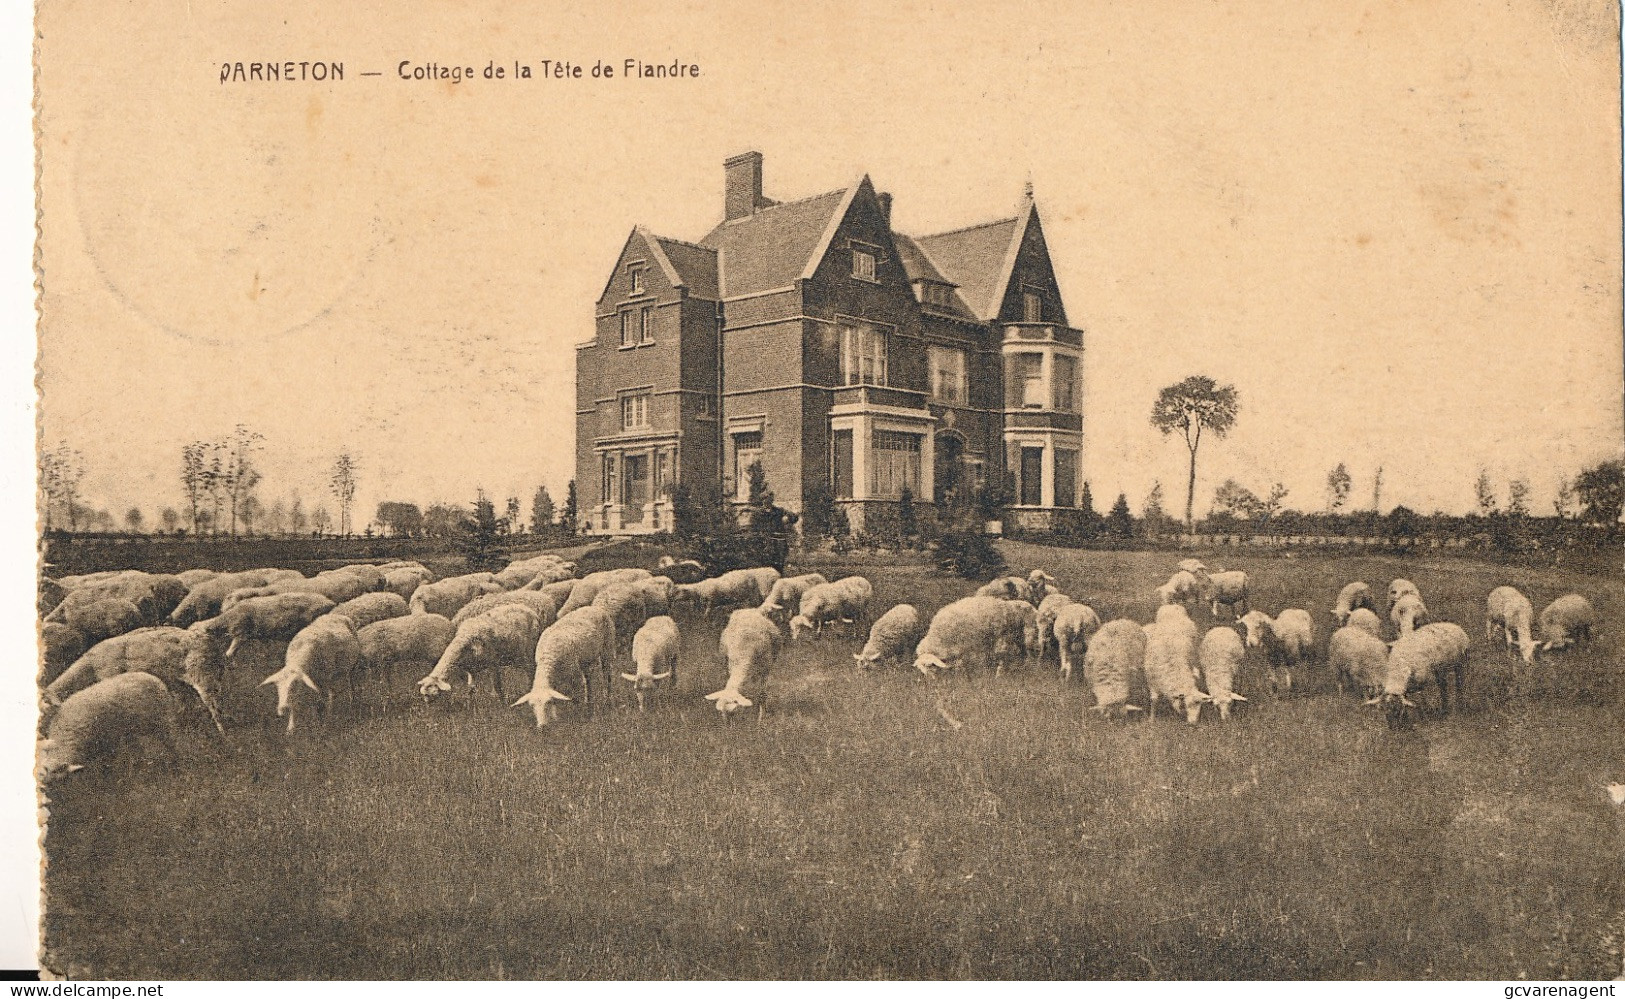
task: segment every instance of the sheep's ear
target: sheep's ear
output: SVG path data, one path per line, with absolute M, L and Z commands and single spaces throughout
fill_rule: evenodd
M 1248 700 L 1243 696 L 1238 694 L 1232 693 L 1229 700 L 1234 701 L 1246 702 Z
M 719 691 L 706 695 L 704 695 L 706 700 L 715 701 L 722 697 L 725 691 Z
M 259 686 L 273 685 L 276 679 L 279 674 L 273 673 L 265 678 L 260 682 Z
M 85 769 L 85 766 L 81 764 L 68 764 L 66 768 L 66 773 L 73 773 Z
M 307 674 L 302 672 L 298 674 L 298 678 L 313 691 L 320 692 L 319 688 Z
M 629 682 L 636 682 L 637 678 L 636 674 L 624 672 L 620 674 L 621 678 Z
M 1362 705 L 1369 706 L 1375 706 L 1381 704 L 1381 697 L 1380 695 L 1374 696 L 1364 701 Z
M 1145 709 L 1135 705 L 1130 704 L 1126 704 L 1122 706 L 1125 713 L 1144 712 Z
M 748 698 L 741 695 L 736 697 L 734 703 L 736 707 L 742 708 L 746 708 L 753 706 L 753 702 Z
M 652 680 L 657 681 L 663 680 L 671 676 L 671 671 L 654 674 L 651 678 Z

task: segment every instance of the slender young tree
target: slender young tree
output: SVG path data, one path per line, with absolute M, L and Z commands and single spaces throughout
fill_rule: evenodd
M 553 527 L 556 513 L 554 502 L 546 486 L 542 484 L 533 496 L 531 514 L 531 530 L 533 534 L 540 535 L 548 533 Z
M 206 495 L 207 445 L 200 440 L 183 446 L 182 453 L 181 480 L 188 504 L 190 530 L 195 536 L 199 531 L 199 518 Z
M 1348 500 L 1352 487 L 1352 478 L 1344 462 L 1340 462 L 1328 474 L 1326 484 L 1326 512 L 1332 514 L 1338 513 Z
M 1475 501 L 1479 515 L 1486 518 L 1492 515 L 1497 511 L 1498 503 L 1493 484 L 1487 469 L 1482 469 L 1474 483 Z
M 235 536 L 239 517 L 246 501 L 252 498 L 254 490 L 262 479 L 255 463 L 255 455 L 261 449 L 264 439 L 262 435 L 249 429 L 246 424 L 238 424 L 226 444 L 226 461 L 223 481 L 230 510 L 230 533 Z
M 329 487 L 340 508 L 339 530 L 341 535 L 348 536 L 350 529 L 350 511 L 356 491 L 358 466 L 353 457 L 347 450 L 339 454 L 335 460 L 329 479 Z
M 1194 530 L 1194 499 L 1198 451 L 1204 431 L 1222 440 L 1233 426 L 1239 411 L 1239 396 L 1234 386 L 1217 384 L 1211 377 L 1196 375 L 1161 390 L 1153 407 L 1150 423 L 1166 437 L 1177 432 L 1182 436 L 1189 454 L 1189 470 L 1185 521 L 1188 530 Z

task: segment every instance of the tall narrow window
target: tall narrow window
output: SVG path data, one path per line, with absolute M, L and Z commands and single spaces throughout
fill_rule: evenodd
M 832 438 L 832 482 L 834 497 L 838 499 L 853 499 L 854 477 L 853 432 L 849 429 L 834 430 Z
M 654 342 L 654 307 L 646 306 L 639 309 L 639 342 L 643 344 L 649 344 Z
M 666 495 L 672 484 L 672 453 L 670 449 L 659 449 L 655 455 L 654 478 L 654 496 L 659 499 Z
M 1021 447 L 1019 480 L 1020 504 L 1030 506 L 1041 506 L 1043 501 L 1042 488 L 1043 447 Z
M 870 250 L 854 247 L 852 251 L 852 276 L 867 281 L 876 281 L 876 259 L 874 253 Z
M 617 455 L 613 453 L 607 453 L 602 456 L 601 502 L 606 503 L 614 503 L 619 502 L 618 484 L 618 472 Z
M 633 310 L 627 309 L 620 312 L 621 330 L 621 346 L 626 347 L 635 346 L 637 335 L 636 317 Z
M 1043 303 L 1042 296 L 1036 290 L 1025 290 L 1023 294 L 1023 318 L 1026 323 L 1038 323 L 1043 321 Z
M 645 269 L 641 267 L 637 267 L 630 270 L 631 292 L 633 296 L 645 294 L 645 286 L 644 277 Z
M 760 462 L 763 455 L 763 434 L 759 431 L 734 434 L 735 482 L 735 499 L 742 501 L 749 497 L 749 467 Z
M 1076 449 L 1057 448 L 1055 452 L 1054 487 L 1054 505 L 1058 507 L 1074 507 L 1076 503 L 1076 483 L 1078 472 L 1078 453 Z
M 1052 358 L 1053 370 L 1053 408 L 1065 412 L 1076 412 L 1076 390 L 1077 366 L 1074 358 L 1057 354 Z
M 937 400 L 951 404 L 962 405 L 967 402 L 967 388 L 964 350 L 933 346 L 928 349 L 932 378 L 932 394 Z
M 843 384 L 856 385 L 862 384 L 880 386 L 887 385 L 887 362 L 886 337 L 884 332 L 871 326 L 842 326 L 841 357 Z
M 872 497 L 898 498 L 905 486 L 918 498 L 920 485 L 921 439 L 919 435 L 899 432 L 875 430 L 873 438 L 873 446 L 870 457 Z
M 648 406 L 650 397 L 648 393 L 641 393 L 633 395 L 621 396 L 622 426 L 624 430 L 642 429 L 649 427 L 648 416 Z

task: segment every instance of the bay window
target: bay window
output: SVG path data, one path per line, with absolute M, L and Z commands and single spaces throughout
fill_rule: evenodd
M 921 440 L 920 435 L 893 431 L 875 430 L 873 436 L 871 464 L 871 495 L 878 498 L 899 498 L 905 485 L 917 498 L 920 490 Z

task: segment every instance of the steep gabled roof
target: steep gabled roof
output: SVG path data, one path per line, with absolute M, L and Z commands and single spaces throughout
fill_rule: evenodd
M 954 286 L 956 283 L 943 274 L 925 251 L 913 238 L 893 231 L 893 239 L 898 251 L 899 257 L 909 281 L 924 280 Z M 921 303 L 923 308 L 942 312 L 969 319 L 976 318 L 966 305 L 958 289 L 954 288 L 949 306 Z
M 656 237 L 651 238 L 651 245 L 656 246 L 679 276 L 678 282 L 688 289 L 690 296 L 714 301 L 719 299 L 717 264 L 717 252 L 713 249 L 665 237 Z
M 959 286 L 960 294 L 976 317 L 984 321 L 991 321 L 998 313 L 1032 208 L 1029 201 L 1020 215 L 947 232 L 917 238 L 916 242 L 946 278 Z
M 701 242 L 702 247 L 718 251 L 723 281 L 719 292 L 725 297 L 734 297 L 791 286 L 811 266 L 816 266 L 815 252 L 826 243 L 828 230 L 840 221 L 837 212 L 848 203 L 854 187 L 829 192 L 804 199 L 762 207 L 749 216 L 717 225 Z

